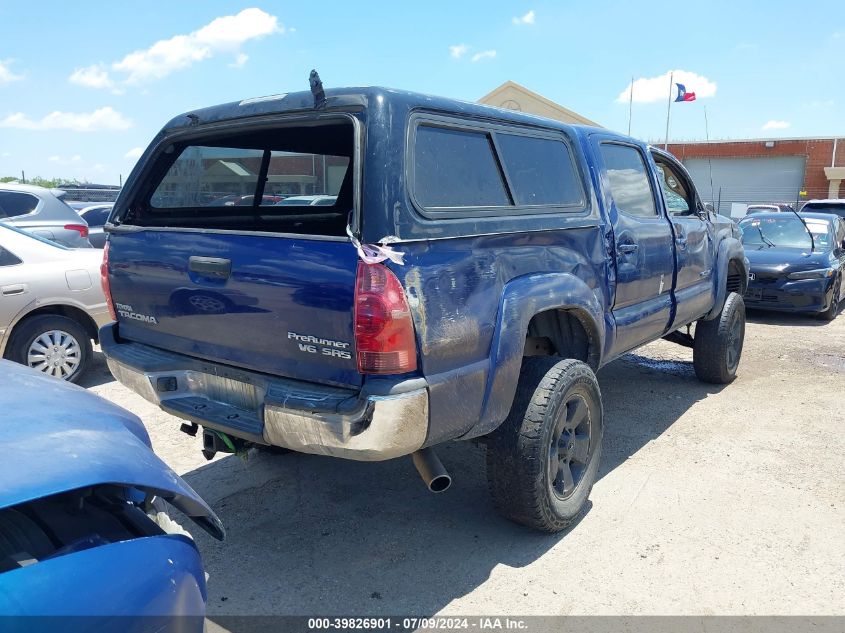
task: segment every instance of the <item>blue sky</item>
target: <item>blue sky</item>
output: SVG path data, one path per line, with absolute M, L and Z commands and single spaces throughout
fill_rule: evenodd
M 707 107 L 711 138 L 740 138 L 845 135 L 845 4 L 842 0 L 791 2 L 587 2 L 457 1 L 398 2 L 158 1 L 138 3 L 44 1 L 36 5 L 0 0 L 0 175 L 54 176 L 114 184 L 131 171 L 136 155 L 171 116 L 193 108 L 265 94 L 306 89 L 308 72 L 316 66 L 327 86 L 384 85 L 475 101 L 509 78 L 611 129 L 627 130 L 627 90 L 635 77 L 632 134 L 646 140 L 663 139 L 666 111 L 667 72 L 675 69 L 700 99 L 672 106 L 671 139 L 704 139 L 703 106 Z

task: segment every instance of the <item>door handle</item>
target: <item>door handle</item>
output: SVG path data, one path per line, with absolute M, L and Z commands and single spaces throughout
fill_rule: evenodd
M 4 286 L 0 290 L 3 296 L 11 296 L 24 294 L 26 291 L 26 284 L 13 284 Z
M 231 260 L 222 258 L 195 256 L 189 257 L 189 270 L 202 275 L 215 278 L 225 279 L 229 277 L 231 272 Z
M 679 237 L 675 240 L 677 245 L 681 247 L 685 247 L 687 244 L 687 238 L 685 237 Z
M 638 248 L 638 244 L 620 244 L 617 248 L 620 253 L 627 254 L 631 254 L 637 252 Z

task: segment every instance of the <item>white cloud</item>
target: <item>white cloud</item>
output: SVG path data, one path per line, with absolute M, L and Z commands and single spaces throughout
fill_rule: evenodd
M 695 92 L 697 98 L 706 98 L 716 96 L 717 84 L 705 77 L 689 71 L 681 70 L 674 70 L 655 77 L 636 79 L 633 83 L 633 101 L 639 103 L 666 102 L 671 93 L 674 97 L 676 89 L 674 83 L 684 84 L 688 92 Z M 629 84 L 618 96 L 616 101 L 622 103 L 628 103 L 631 94 L 632 84 Z M 670 89 L 670 73 L 673 84 Z
M 512 23 L 516 25 L 533 25 L 535 22 L 535 13 L 533 10 L 529 10 L 526 14 L 520 17 L 512 17 Z
M 18 75 L 13 73 L 9 67 L 11 64 L 11 60 L 0 60 L 0 85 L 1 85 L 22 79 L 23 77 L 22 75 Z
M 101 64 L 96 64 L 89 66 L 75 69 L 68 79 L 72 83 L 86 87 L 101 89 L 107 88 L 114 89 L 114 84 L 110 77 L 106 68 Z
M 243 67 L 246 62 L 248 61 L 249 57 L 246 53 L 238 53 L 235 58 L 233 62 L 228 65 L 234 68 L 239 68 Z
M 458 45 L 450 46 L 449 49 L 451 57 L 459 59 L 468 52 L 470 47 L 465 44 L 460 44 Z
M 128 159 L 139 159 L 143 152 L 143 147 L 135 147 L 126 152 L 127 153 L 123 156 Z
M 101 63 L 75 70 L 69 78 L 71 82 L 94 88 L 112 88 L 119 84 L 135 85 L 163 78 L 175 71 L 212 57 L 218 53 L 235 53 L 235 66 L 242 66 L 249 57 L 240 52 L 240 48 L 245 42 L 276 33 L 284 33 L 284 27 L 279 23 L 278 18 L 257 8 L 247 8 L 234 15 L 219 17 L 199 29 L 188 34 L 176 35 L 168 39 L 159 40 L 148 48 L 137 50 L 108 65 Z M 116 73 L 120 79 L 113 78 Z
M 12 156 L 11 152 L 6 151 L 1 154 L 0 153 L 0 157 L 10 157 Z
M 77 163 L 79 163 L 82 159 L 81 155 L 76 154 L 68 157 L 64 157 L 59 155 L 53 155 L 49 156 L 47 160 L 61 165 L 71 165 Z
M 786 121 L 782 120 L 770 120 L 764 124 L 761 129 L 765 131 L 766 130 L 772 130 L 785 129 L 790 127 L 790 123 Z
M 490 59 L 495 58 L 496 54 L 496 50 L 486 50 L 488 51 L 483 51 L 476 54 L 472 56 L 471 61 L 476 62 L 480 61 L 484 59 Z
M 35 120 L 20 112 L 9 115 L 0 121 L 0 127 L 39 131 L 60 129 L 84 132 L 107 130 L 117 131 L 126 129 L 132 126 L 132 122 L 109 106 L 100 108 L 89 113 L 76 113 L 55 111 L 39 119 Z

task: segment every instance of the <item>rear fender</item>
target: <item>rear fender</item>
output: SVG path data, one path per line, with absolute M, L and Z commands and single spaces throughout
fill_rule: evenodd
M 476 437 L 491 432 L 506 418 L 514 398 L 522 362 L 526 335 L 530 321 L 536 314 L 553 309 L 573 310 L 589 336 L 589 362 L 594 369 L 600 365 L 606 334 L 599 289 L 590 289 L 584 281 L 569 273 L 547 273 L 526 276 L 515 279 L 506 285 L 500 302 L 494 338 L 491 346 L 490 369 L 485 392 L 481 421 L 465 437 Z
M 727 279 L 730 261 L 735 261 L 740 268 L 743 278 L 747 280 L 748 272 L 742 243 L 738 239 L 731 237 L 726 237 L 719 244 L 715 265 L 716 272 L 714 276 L 715 284 L 714 293 L 715 299 L 713 307 L 709 313 L 705 315 L 704 320 L 711 320 L 719 315 L 726 299 Z M 746 280 L 743 287 L 748 285 Z

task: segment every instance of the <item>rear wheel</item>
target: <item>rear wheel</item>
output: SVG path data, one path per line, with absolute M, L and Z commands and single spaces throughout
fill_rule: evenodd
M 72 382 L 76 382 L 89 365 L 92 354 L 91 341 L 83 326 L 68 317 L 57 315 L 40 315 L 28 319 L 19 324 L 15 329 L 9 343 L 8 358 L 51 376 Z
M 839 303 L 840 285 L 842 281 L 841 277 L 834 283 L 833 289 L 831 303 L 828 309 L 818 315 L 824 320 L 831 321 L 837 316 L 839 308 Z
M 490 492 L 497 511 L 508 519 L 542 531 L 556 532 L 568 527 L 582 512 L 597 476 L 603 432 L 603 413 L 599 385 L 590 366 L 578 360 L 561 360 L 555 357 L 529 357 L 524 359 L 514 403 L 507 419 L 490 437 L 487 447 L 487 473 Z
M 693 349 L 693 363 L 696 374 L 701 381 L 717 384 L 726 384 L 732 382 L 735 378 L 742 351 L 745 331 L 745 308 L 743 298 L 737 293 L 729 293 L 719 316 L 711 320 L 699 320 L 696 325 Z

